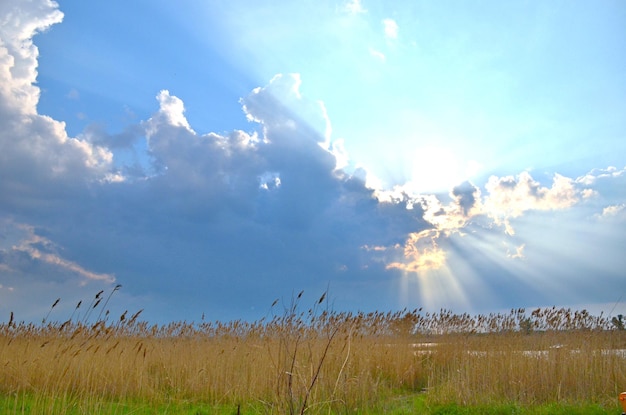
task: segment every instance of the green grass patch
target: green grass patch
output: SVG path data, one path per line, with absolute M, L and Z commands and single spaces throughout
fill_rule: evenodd
M 226 405 L 211 404 L 189 400 L 162 402 L 150 402 L 129 400 L 121 402 L 91 397 L 40 395 L 29 393 L 21 393 L 9 395 L 0 395 L 0 414 L 74 415 L 194 415 L 236 415 L 238 411 L 242 415 L 279 414 L 281 412 L 261 402 L 245 402 L 238 406 L 230 404 Z M 427 394 L 417 394 L 405 396 L 397 396 L 367 408 L 345 408 L 328 411 L 328 407 L 320 408 L 309 408 L 306 413 L 315 414 L 375 415 L 380 414 L 397 415 L 421 414 L 426 415 L 608 415 L 622 413 L 617 405 L 606 408 L 596 404 L 551 404 L 524 406 L 498 403 L 487 405 L 429 404 Z
M 356 413 L 370 414 L 407 415 L 411 414 L 432 415 L 550 415 L 611 415 L 620 414 L 621 410 L 617 404 L 606 407 L 593 403 L 568 404 L 560 403 L 555 403 L 536 405 L 522 405 L 511 403 L 499 403 L 476 405 L 463 405 L 455 403 L 439 404 L 428 403 L 428 394 L 417 394 L 401 397 L 391 398 L 385 405 L 365 411 Z

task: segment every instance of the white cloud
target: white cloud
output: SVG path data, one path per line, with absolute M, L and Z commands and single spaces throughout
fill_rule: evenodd
M 3 290 L 0 308 L 13 307 L 27 313 L 40 307 L 33 304 L 58 290 L 65 290 L 66 296 L 72 296 L 82 285 L 86 290 L 109 285 L 115 280 L 112 273 L 96 271 L 77 260 L 67 258 L 61 246 L 54 241 L 59 235 L 49 227 L 60 216 L 67 215 L 67 223 L 60 231 L 88 223 L 74 223 L 73 211 L 84 209 L 84 202 L 89 199 L 89 191 L 98 188 L 102 182 L 120 175 L 112 169 L 113 153 L 103 146 L 67 136 L 64 123 L 36 113 L 40 92 L 36 84 L 39 51 L 32 41 L 34 35 L 61 21 L 63 17 L 55 2 L 40 0 L 27 2 L 0 2 L 0 126 L 0 195 L 0 273 L 5 287 L 11 287 L 11 291 Z
M 583 189 L 581 192 L 581 197 L 582 195 L 583 199 L 588 199 L 599 196 L 598 195 L 598 192 L 592 189 Z
M 352 14 L 359 14 L 366 13 L 367 11 L 363 6 L 361 2 L 361 0 L 350 0 L 344 5 L 344 10 Z
M 386 38 L 392 40 L 396 39 L 398 36 L 399 27 L 397 23 L 394 19 L 388 18 L 384 19 L 383 18 L 382 24 L 383 22 L 384 33 Z
M 347 151 L 345 147 L 345 143 L 343 139 L 337 139 L 332 142 L 329 149 L 331 153 L 332 153 L 336 160 L 336 170 L 341 170 L 349 166 L 350 158 Z
M 54 1 L 40 0 L 26 3 L 9 1 L 0 3 L 0 15 L 3 19 L 0 25 L 0 95 L 2 99 L 1 105 L 23 114 L 32 115 L 36 113 L 36 107 L 39 97 L 39 89 L 34 85 L 37 74 L 37 67 L 38 49 L 33 43 L 32 39 L 34 35 L 47 29 L 52 25 L 62 21 L 64 15 L 57 9 L 58 5 Z
M 439 247 L 438 241 L 441 236 L 440 231 L 429 229 L 418 232 L 413 232 L 409 234 L 407 239 L 403 246 L 397 245 L 396 248 L 402 248 L 402 253 L 401 260 L 391 262 L 387 264 L 387 269 L 398 269 L 405 272 L 420 273 L 430 270 L 435 270 L 444 266 L 446 259 L 446 254 L 444 250 Z
M 442 241 L 454 234 L 461 234 L 471 218 L 481 213 L 480 190 L 469 182 L 465 182 L 455 187 L 450 193 L 451 202 L 447 204 L 442 203 L 438 197 L 434 195 L 413 194 L 409 191 L 398 187 L 392 192 L 376 191 L 375 195 L 383 203 L 405 204 L 408 209 L 417 211 L 421 217 L 428 225 L 427 229 L 409 232 L 403 244 L 397 244 L 391 248 L 396 254 L 387 265 L 387 269 L 398 269 L 405 272 L 422 273 L 439 269 L 445 266 L 447 256 L 446 251 L 439 245 Z
M 83 279 L 80 285 L 85 285 L 88 280 L 102 281 L 111 284 L 115 282 L 115 277 L 110 274 L 93 272 L 88 270 L 76 263 L 66 259 L 57 253 L 57 249 L 51 241 L 41 236 L 35 234 L 33 227 L 28 225 L 22 225 L 19 227 L 28 232 L 28 237 L 10 249 L 16 253 L 25 253 L 31 261 L 40 261 L 49 265 L 57 268 L 62 272 L 75 274 Z M 40 250 L 39 246 L 46 248 Z
M 265 87 L 257 87 L 246 97 L 241 100 L 242 106 L 248 120 L 262 124 L 264 128 L 276 131 L 281 129 L 298 130 L 297 137 L 306 137 L 320 144 L 323 148 L 328 149 L 332 129 L 326 109 L 323 102 L 311 100 L 302 96 L 300 89 L 302 81 L 298 72 L 288 74 L 276 74 Z
M 65 185 L 99 179 L 110 172 L 113 154 L 103 147 L 93 145 L 87 142 L 67 136 L 64 123 L 36 113 L 40 90 L 36 85 L 38 48 L 32 43 L 32 37 L 39 32 L 62 20 L 63 14 L 58 11 L 54 2 L 41 0 L 26 3 L 4 2 L 0 5 L 0 15 L 5 16 L 0 28 L 0 124 L 4 125 L 0 132 L 0 175 L 4 177 L 0 185 L 0 190 L 14 199 L 36 194 L 35 188 L 52 179 L 57 180 L 53 186 Z M 20 195 L 15 189 L 23 189 L 24 193 Z
M 601 214 L 596 215 L 597 218 L 603 220 L 626 220 L 626 204 L 621 204 L 617 205 L 613 205 L 607 206 L 603 208 Z
M 516 252 L 512 253 L 509 251 L 507 251 L 507 255 L 509 258 L 516 259 L 523 259 L 524 257 L 524 252 L 525 244 L 521 244 L 521 245 L 515 247 L 515 251 Z
M 174 127 L 182 127 L 192 132 L 191 128 L 184 114 L 185 110 L 183 101 L 174 96 L 171 96 L 168 90 L 163 90 L 156 96 L 159 103 L 159 111 L 155 116 L 151 118 L 147 124 L 147 131 L 148 135 L 152 135 L 154 130 L 158 124 L 167 124 Z
M 626 176 L 626 167 L 619 169 L 613 166 L 609 166 L 608 168 L 604 169 L 595 169 L 588 173 L 584 175 L 577 178 L 575 182 L 585 185 L 591 185 L 595 184 L 599 180 L 610 178 L 616 178 Z
M 443 267 L 446 263 L 446 255 L 439 245 L 442 240 L 457 235 L 464 235 L 471 227 L 472 221 L 479 218 L 483 221 L 487 218 L 497 226 L 504 226 L 505 234 L 511 236 L 515 234 L 511 220 L 519 217 L 529 211 L 548 211 L 569 209 L 580 202 L 583 193 L 576 188 L 574 180 L 555 173 L 551 187 L 546 187 L 535 181 L 528 172 L 523 172 L 516 176 L 491 177 L 485 186 L 487 193 L 483 197 L 479 188 L 468 182 L 455 187 L 450 193 L 451 202 L 445 204 L 436 195 L 415 194 L 410 186 L 397 186 L 390 191 L 376 190 L 374 194 L 380 202 L 399 204 L 405 204 L 409 209 L 420 208 L 422 212 L 422 219 L 433 228 L 409 233 L 404 243 L 395 247 L 402 250 L 403 259 L 394 259 L 392 267 L 409 272 L 423 272 Z M 512 255 L 507 249 L 506 256 L 513 259 L 522 258 L 525 244 L 520 244 Z
M 622 212 L 626 209 L 626 205 L 622 204 L 621 205 L 617 205 L 609 206 L 603 209 L 603 216 L 615 216 Z
M 371 48 L 369 48 L 369 52 L 371 56 L 383 62 L 387 59 L 386 58 L 385 54 L 378 50 Z
M 531 210 L 557 210 L 569 208 L 579 201 L 579 194 L 574 185 L 574 180 L 557 174 L 554 175 L 552 186 L 548 188 L 540 185 L 528 172 L 523 172 L 516 176 L 490 177 L 485 187 L 489 194 L 486 196 L 484 204 L 486 212 L 499 224 L 504 224 L 509 234 L 515 234 L 509 220 L 520 216 L 525 212 Z
M 54 242 L 38 233 L 32 225 L 17 223 L 9 219 L 3 218 L 0 222 L 0 235 L 10 235 L 9 239 L 0 244 L 0 251 L 5 256 L 5 260 L 10 257 L 15 258 L 22 258 L 17 262 L 26 260 L 33 263 L 45 264 L 51 274 L 67 275 L 66 279 L 77 278 L 82 286 L 89 281 L 101 281 L 107 283 L 115 283 L 115 278 L 112 274 L 99 273 L 88 270 L 76 263 L 63 257 L 60 253 L 61 249 Z M 7 261 L 4 270 L 19 271 L 11 266 L 11 262 Z M 19 263 L 15 262 L 18 267 Z
M 279 188 L 281 183 L 280 178 L 280 174 L 276 172 L 265 172 L 259 176 L 259 186 L 261 189 L 268 190 L 275 189 Z

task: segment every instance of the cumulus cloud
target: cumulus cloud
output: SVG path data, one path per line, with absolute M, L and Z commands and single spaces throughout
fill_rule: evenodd
M 455 235 L 462 235 L 472 228 L 472 222 L 484 224 L 493 221 L 494 225 L 504 227 L 505 234 L 511 236 L 516 233 L 510 220 L 520 217 L 527 211 L 541 211 L 564 210 L 570 208 L 581 201 L 583 191 L 576 187 L 576 181 L 555 173 L 551 187 L 542 186 L 527 172 L 523 172 L 516 176 L 490 177 L 485 186 L 486 193 L 483 197 L 479 188 L 467 181 L 453 188 L 449 194 L 450 202 L 445 203 L 436 195 L 412 195 L 410 191 L 398 186 L 392 191 L 377 190 L 374 195 L 381 201 L 406 204 L 410 208 L 418 204 L 423 212 L 423 219 L 432 228 L 410 233 L 403 244 L 395 246 L 396 252 L 402 252 L 401 257 L 390 264 L 390 268 L 401 269 L 408 272 L 422 272 L 442 268 L 446 263 L 446 252 L 439 247 L 443 240 Z M 507 251 L 508 258 L 523 258 L 523 245 L 512 254 Z
M 3 126 L 0 132 L 0 175 L 4 178 L 0 183 L 0 192 L 7 195 L 3 203 L 28 204 L 40 195 L 45 198 L 49 196 L 50 184 L 54 187 L 63 186 L 73 186 L 86 181 L 104 179 L 111 173 L 112 153 L 106 148 L 67 135 L 64 123 L 38 114 L 36 108 L 40 92 L 36 84 L 38 50 L 32 40 L 34 35 L 61 21 L 64 15 L 56 9 L 57 4 L 51 1 L 40 0 L 26 3 L 4 2 L 0 6 L 0 14 L 4 16 L 0 29 L 0 122 Z
M 59 22 L 63 19 L 63 14 L 57 9 L 58 5 L 54 1 L 43 0 L 26 3 L 4 2 L 0 5 L 0 15 L 4 16 L 0 27 L 0 93 L 2 97 L 0 104 L 5 111 L 14 111 L 19 113 L 32 115 L 36 114 L 36 107 L 39 97 L 39 90 L 34 84 L 37 76 L 38 50 L 32 39 L 34 35 L 47 29 L 52 25 Z
M 518 217 L 528 210 L 557 210 L 566 209 L 577 203 L 580 198 L 579 194 L 574 185 L 574 180 L 557 174 L 554 175 L 552 186 L 548 187 L 541 186 L 539 182 L 535 181 L 528 172 L 523 172 L 516 176 L 497 177 L 493 176 L 489 179 L 485 187 L 488 193 L 484 204 L 487 212 L 498 224 L 504 224 L 508 233 L 512 235 L 514 231 L 510 224 L 509 219 Z
M 50 295 L 50 291 L 62 287 L 106 285 L 115 281 L 111 273 L 94 271 L 67 257 L 62 247 L 46 236 L 46 223 L 59 215 L 70 215 L 81 194 L 85 194 L 91 186 L 118 179 L 117 173 L 112 169 L 113 153 L 106 147 L 67 135 L 64 123 L 36 113 L 40 92 L 35 83 L 37 76 L 38 50 L 33 41 L 33 36 L 60 22 L 63 16 L 55 2 L 40 0 L 29 2 L 1 2 L 0 7 L 0 83 L 0 190 L 0 235 L 0 275 L 3 287 L 11 287 L 2 291 L 1 309 L 17 303 L 15 299 L 36 301 L 39 295 Z M 35 221 L 45 226 L 34 226 Z
M 169 91 L 163 90 L 156 96 L 159 103 L 159 112 L 149 120 L 147 124 L 147 134 L 150 136 L 155 132 L 159 125 L 167 124 L 173 127 L 181 127 L 191 132 L 193 132 L 184 114 L 185 110 L 183 101 L 177 97 L 170 95 Z
M 481 190 L 471 183 L 466 181 L 453 188 L 449 195 L 450 201 L 446 203 L 438 196 L 431 194 L 417 194 L 407 186 L 395 186 L 392 190 L 376 189 L 374 195 L 380 203 L 389 203 L 398 205 L 416 213 L 423 221 L 425 229 L 408 231 L 404 244 L 394 246 L 395 250 L 402 250 L 406 266 L 402 266 L 403 261 L 395 260 L 391 268 L 395 268 L 415 272 L 439 268 L 445 264 L 445 253 L 439 246 L 438 241 L 449 236 L 454 233 L 460 233 L 472 218 L 482 213 Z
M 607 206 L 602 209 L 601 213 L 596 214 L 596 217 L 601 220 L 608 221 L 622 221 L 626 220 L 626 204 L 621 204 L 617 205 L 611 205 Z
M 360 14 L 368 12 L 366 11 L 368 10 L 363 7 L 361 0 L 349 0 L 344 6 L 344 10 L 351 14 Z
M 615 216 L 619 214 L 625 210 L 626 209 L 626 205 L 622 204 L 620 205 L 615 205 L 609 206 L 603 209 L 602 215 L 605 216 Z
M 406 272 L 419 273 L 429 270 L 441 268 L 445 264 L 446 256 L 445 251 L 439 247 L 438 241 L 441 236 L 440 231 L 430 229 L 422 231 L 410 233 L 403 246 L 395 245 L 396 249 L 400 248 L 402 251 L 402 259 L 399 261 L 394 261 L 387 264 L 387 269 L 398 269 Z
M 241 100 L 242 106 L 248 120 L 262 124 L 266 130 L 292 130 L 300 128 L 297 132 L 297 137 L 305 137 L 320 144 L 324 148 L 328 148 L 332 128 L 323 102 L 303 98 L 300 91 L 302 81 L 299 74 L 292 73 L 290 74 L 278 74 L 272 78 L 267 86 L 255 88 L 248 96 Z M 285 134 L 277 134 L 274 139 L 284 138 Z
M 387 18 L 382 20 L 384 31 L 385 37 L 390 40 L 395 40 L 398 36 L 399 26 L 395 20 L 390 18 Z

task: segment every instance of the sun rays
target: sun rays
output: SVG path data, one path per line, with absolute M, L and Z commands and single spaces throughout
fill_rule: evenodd
M 431 226 L 427 229 L 408 233 L 404 242 L 382 250 L 386 256 L 386 269 L 400 271 L 399 300 L 401 304 L 419 304 L 430 308 L 451 305 L 473 309 L 484 303 L 498 303 L 498 297 L 509 298 L 516 292 L 520 300 L 533 297 L 537 303 L 547 302 L 558 303 L 584 301 L 585 296 L 602 290 L 593 287 L 591 274 L 595 271 L 608 275 L 616 271 L 615 258 L 606 253 L 602 240 L 620 239 L 605 220 L 619 221 L 620 208 L 601 208 L 588 203 L 589 190 L 583 182 L 556 174 L 549 185 L 544 185 L 535 180 L 528 171 L 516 176 L 492 177 L 482 189 L 467 182 L 451 190 L 447 203 L 435 195 L 419 195 L 411 196 L 396 189 L 395 193 L 380 192 L 378 197 L 387 202 L 405 203 L 409 209 L 421 209 L 423 219 Z M 589 270 L 590 275 L 576 273 L 577 277 L 571 275 L 571 267 L 563 264 L 574 264 L 578 270 Z M 592 213 L 596 210 L 607 214 Z

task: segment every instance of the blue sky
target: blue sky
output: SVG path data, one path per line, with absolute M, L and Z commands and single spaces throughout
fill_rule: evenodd
M 99 2 L 34 0 L 2 2 L 0 15 L 0 187 L 0 314 L 28 320 L 41 319 L 57 296 L 62 299 L 51 318 L 67 319 L 77 302 L 122 283 L 110 305 L 113 312 L 145 308 L 144 317 L 159 322 L 175 320 L 262 318 L 275 298 L 287 299 L 302 289 L 314 299 L 328 287 L 336 310 L 393 310 L 405 307 L 447 308 L 460 312 L 491 312 L 517 307 L 562 306 L 625 314 L 626 175 L 626 6 L 622 1 L 590 2 L 384 2 L 360 0 L 308 1 L 282 5 L 267 1 Z

